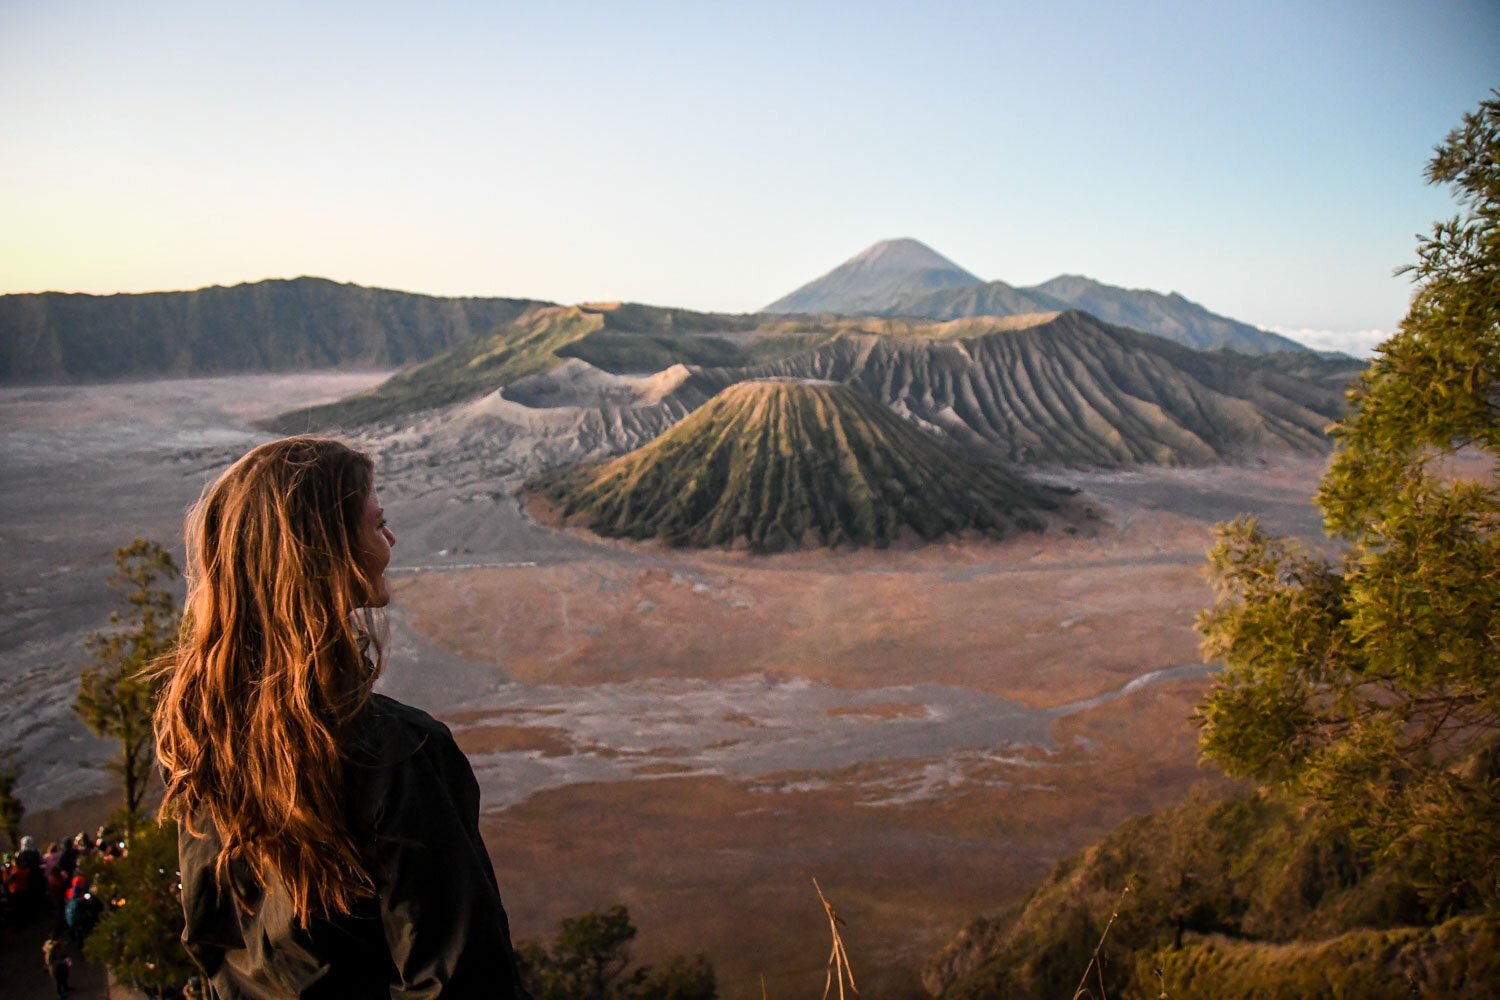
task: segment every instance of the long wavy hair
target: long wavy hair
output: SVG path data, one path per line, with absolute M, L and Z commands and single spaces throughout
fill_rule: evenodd
M 344 736 L 368 698 L 380 666 L 380 648 L 361 595 L 374 593 L 376 584 L 358 564 L 358 532 L 374 485 L 370 458 L 334 440 L 294 436 L 258 446 L 236 462 L 209 486 L 187 517 L 187 596 L 180 642 L 163 664 L 165 680 L 155 714 L 156 747 L 167 787 L 160 814 L 177 818 L 196 837 L 208 819 L 221 840 L 215 875 L 243 906 L 250 906 L 229 867 L 239 861 L 263 890 L 273 877 L 285 887 L 298 920 L 350 911 L 356 899 L 373 894 L 373 886 L 345 821 L 343 800 Z

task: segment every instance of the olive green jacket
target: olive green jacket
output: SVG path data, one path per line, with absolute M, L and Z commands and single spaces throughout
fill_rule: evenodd
M 497 881 L 478 828 L 479 790 L 470 765 L 445 726 L 421 711 L 374 694 L 352 726 L 345 770 L 347 820 L 376 886 L 376 897 L 360 901 L 350 915 L 313 919 L 305 929 L 294 919 L 287 893 L 273 878 L 260 887 L 240 863 L 230 867 L 247 909 L 214 875 L 220 840 L 210 823 L 194 838 L 183 824 L 179 842 L 185 924 L 183 944 L 204 973 L 210 996 L 230 1000 L 242 998 L 444 998 L 524 998 Z

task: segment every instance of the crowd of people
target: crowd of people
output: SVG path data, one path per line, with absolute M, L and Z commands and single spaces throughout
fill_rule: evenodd
M 108 864 L 125 855 L 126 842 L 104 826 L 93 836 L 81 831 L 71 839 L 49 843 L 43 853 L 32 836 L 22 836 L 17 852 L 5 854 L 0 879 L 0 934 L 9 934 L 32 925 L 37 920 L 51 921 L 49 935 L 42 948 L 42 959 L 60 997 L 67 993 L 73 952 L 80 950 L 105 909 L 105 903 L 94 894 L 86 870 L 92 864 Z

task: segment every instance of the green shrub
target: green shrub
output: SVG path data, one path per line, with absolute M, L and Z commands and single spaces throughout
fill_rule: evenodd
M 184 925 L 179 883 L 177 825 L 172 821 L 159 825 L 150 821 L 138 824 L 130 840 L 128 854 L 116 860 L 105 862 L 93 857 L 86 868 L 94 895 L 105 903 L 106 911 L 85 943 L 84 954 L 89 961 L 107 966 L 119 981 L 153 996 L 173 996 L 197 970 L 179 941 Z
M 673 956 L 657 967 L 645 966 L 630 969 L 630 947 L 637 933 L 624 905 L 615 905 L 604 911 L 592 910 L 578 917 L 562 919 L 551 948 L 532 941 L 523 941 L 516 947 L 524 981 L 535 1000 L 712 1000 L 717 996 L 715 975 L 705 956 Z
M 1172 1000 L 1302 1000 L 1309 997 L 1349 998 L 1353 1000 L 1404 1000 L 1420 997 L 1482 1000 L 1500 994 L 1500 931 L 1495 923 L 1476 917 L 1454 919 L 1434 927 L 1351 932 L 1313 944 L 1267 944 L 1216 937 L 1191 939 L 1180 949 L 1165 949 L 1139 956 L 1135 965 L 1133 996 L 1157 997 L 1156 969 L 1161 973 L 1160 986 Z

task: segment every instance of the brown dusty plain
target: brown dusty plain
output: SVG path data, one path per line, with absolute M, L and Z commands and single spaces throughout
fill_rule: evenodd
M 1092 538 L 1036 538 L 880 552 L 809 553 L 763 558 L 731 553 L 682 553 L 621 543 L 605 558 L 531 567 L 416 574 L 396 587 L 411 629 L 467 661 L 492 664 L 517 681 L 584 688 L 648 677 L 731 678 L 748 673 L 806 679 L 845 690 L 937 682 L 1048 710 L 1110 693 L 1143 674 L 1197 661 L 1193 615 L 1211 599 L 1202 560 L 1217 512 L 1205 489 L 1266 510 L 1275 530 L 1305 530 L 1317 521 L 1305 512 L 1318 466 L 1305 462 L 1294 466 L 1099 474 L 1083 486 L 1104 502 L 1110 526 Z M 1051 728 L 1052 744 L 994 764 L 988 780 L 942 785 L 908 801 L 888 796 L 889 786 L 911 787 L 931 759 L 871 760 L 830 772 L 742 776 L 637 772 L 640 780 L 582 783 L 537 792 L 519 805 L 486 815 L 485 829 L 519 937 L 545 937 L 558 918 L 623 901 L 641 929 L 636 953 L 646 961 L 676 952 L 708 952 L 726 998 L 772 997 L 819 996 L 828 945 L 826 923 L 810 881 L 816 876 L 847 923 L 845 938 L 864 996 L 921 996 L 917 975 L 925 958 L 972 917 L 1016 904 L 1059 861 L 1129 816 L 1179 801 L 1194 783 L 1224 780 L 1197 767 L 1191 715 L 1209 680 L 1202 675 L 1164 679 L 1102 704 L 1061 713 Z M 451 717 L 468 752 L 531 749 L 544 756 L 569 753 L 569 736 L 540 717 L 533 727 L 479 713 Z M 828 713 L 902 719 L 920 710 L 897 699 Z
M 725 998 L 758 997 L 762 975 L 770 997 L 817 997 L 822 989 L 828 930 L 810 879 L 816 877 L 847 924 L 843 934 L 864 996 L 923 996 L 916 976 L 927 957 L 973 917 L 1019 903 L 1055 863 L 1131 815 L 1174 803 L 1197 781 L 1215 780 L 1195 767 L 1191 732 L 1184 722 L 1202 684 L 1178 681 L 1066 720 L 1067 750 L 1035 767 L 1013 769 L 1014 786 L 958 788 L 939 800 L 896 806 L 870 806 L 858 790 L 869 772 L 919 766 L 920 762 L 869 764 L 829 776 L 831 786 L 801 792 L 717 777 L 693 777 L 571 786 L 537 794 L 524 804 L 485 818 L 485 832 L 519 936 L 543 937 L 558 919 L 617 901 L 627 904 L 641 932 L 637 955 L 648 961 L 676 952 L 710 954 Z M 1077 739 L 1097 741 L 1085 751 Z

